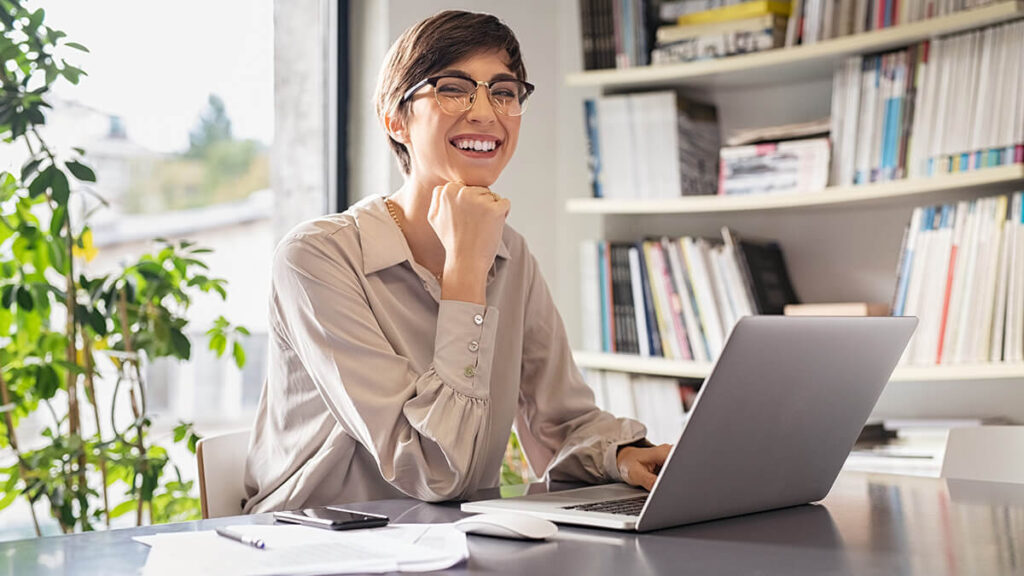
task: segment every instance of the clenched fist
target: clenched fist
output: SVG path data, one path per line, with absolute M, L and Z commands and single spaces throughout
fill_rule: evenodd
M 510 211 L 510 201 L 495 194 L 483 187 L 471 186 L 456 182 L 450 182 L 434 189 L 427 220 L 446 250 L 444 276 L 457 275 L 461 278 L 469 276 L 481 276 L 484 280 L 493 262 L 501 239 L 504 223 Z

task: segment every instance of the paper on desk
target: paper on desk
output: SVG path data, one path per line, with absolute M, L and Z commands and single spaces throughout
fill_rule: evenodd
M 452 566 L 468 557 L 465 534 L 453 528 L 451 524 L 397 524 L 378 529 L 335 532 L 302 526 L 282 525 L 251 525 L 231 526 L 232 530 L 265 540 L 267 549 L 259 550 L 219 536 L 213 531 L 171 533 L 133 538 L 151 548 L 142 576 L 158 576 L 186 574 L 225 576 L 303 575 L 406 571 L 412 572 L 438 570 Z

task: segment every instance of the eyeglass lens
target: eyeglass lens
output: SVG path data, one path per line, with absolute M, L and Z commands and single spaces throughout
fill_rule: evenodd
M 476 83 L 465 78 L 451 77 L 445 77 L 438 80 L 435 87 L 435 96 L 442 109 L 449 113 L 458 113 L 470 109 L 475 99 L 477 88 Z M 527 94 L 526 87 L 520 82 L 512 80 L 500 80 L 489 84 L 490 101 L 498 113 L 510 116 L 517 116 L 522 114 L 525 108 L 525 101 Z

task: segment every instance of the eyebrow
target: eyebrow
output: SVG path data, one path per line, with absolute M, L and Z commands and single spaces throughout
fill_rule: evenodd
M 437 75 L 442 76 L 448 75 L 461 76 L 469 79 L 473 79 L 471 75 L 463 70 L 455 69 L 446 69 L 439 72 Z M 493 82 L 499 80 L 517 80 L 516 76 L 510 73 L 500 73 L 493 75 L 488 82 Z

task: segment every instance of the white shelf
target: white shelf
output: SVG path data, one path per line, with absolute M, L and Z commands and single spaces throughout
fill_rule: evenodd
M 718 59 L 679 64 L 582 72 L 569 75 L 566 82 L 569 86 L 623 89 L 666 85 L 700 87 L 727 86 L 749 86 L 769 83 L 773 84 L 831 77 L 836 63 L 850 56 L 871 53 L 911 44 L 934 37 L 969 30 L 1016 19 L 1024 16 L 1024 2 L 1016 0 L 991 5 L 936 18 L 816 43 Z
M 875 206 L 904 204 L 915 205 L 923 202 L 922 198 L 948 192 L 967 192 L 985 190 L 1010 190 L 1024 185 L 1024 163 L 920 179 L 901 180 L 858 186 L 831 187 L 817 193 L 787 194 L 766 194 L 742 196 L 693 196 L 659 200 L 585 198 L 569 199 L 566 206 L 567 212 L 582 214 L 702 214 L 806 208 L 855 204 L 859 206 Z
M 661 358 L 651 358 L 622 354 L 575 351 L 574 357 L 578 366 L 583 368 L 675 377 L 704 379 L 711 373 L 712 364 L 671 360 Z M 1008 379 L 1024 379 L 1024 362 L 1013 364 L 990 364 L 918 367 L 914 366 L 900 366 L 894 371 L 891 381 L 923 382 L 932 381 L 970 381 Z

